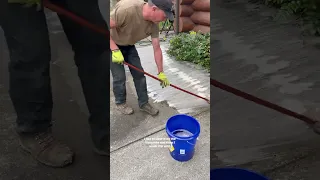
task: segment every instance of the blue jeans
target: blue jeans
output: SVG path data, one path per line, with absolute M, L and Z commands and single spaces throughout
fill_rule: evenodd
M 123 65 L 116 64 L 111 62 L 110 67 L 113 78 L 113 90 L 115 98 L 115 103 L 117 104 L 121 104 L 126 102 L 126 77 L 125 70 Z M 148 103 L 148 98 L 147 89 L 146 78 L 143 73 L 138 71 L 131 68 L 130 67 L 130 72 L 131 72 L 138 97 L 138 103 L 141 108 L 144 104 Z M 142 70 L 143 70 L 143 68 L 141 64 L 140 58 L 136 49 L 134 45 L 129 45 L 131 46 L 118 46 L 122 53 L 126 62 Z

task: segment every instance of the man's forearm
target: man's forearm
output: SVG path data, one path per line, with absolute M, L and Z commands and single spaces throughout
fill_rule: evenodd
M 110 48 L 112 51 L 118 49 L 119 49 L 115 42 L 113 40 L 111 36 L 110 37 Z
M 119 49 L 115 42 L 113 40 L 111 36 L 111 33 L 110 36 L 110 48 L 112 51 L 115 50 Z M 116 24 L 114 20 L 110 18 L 110 30 L 116 27 Z
M 158 72 L 158 73 L 163 72 L 163 59 L 162 52 L 161 48 L 157 48 L 154 52 L 154 56 L 156 64 L 157 64 Z

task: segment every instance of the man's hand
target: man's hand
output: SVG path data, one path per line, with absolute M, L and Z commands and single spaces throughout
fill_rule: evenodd
M 158 77 L 161 81 L 160 86 L 161 84 L 162 88 L 166 87 L 170 85 L 169 81 L 166 76 L 163 72 L 160 72 L 158 75 Z
M 124 58 L 121 51 L 119 50 L 113 50 L 112 53 L 112 62 L 115 63 L 119 64 L 123 64 L 124 60 Z
M 16 3 L 23 4 L 25 8 L 26 6 L 27 8 L 30 7 L 36 6 L 37 10 L 38 11 L 39 11 L 43 8 L 42 1 L 43 0 L 8 0 L 8 3 Z

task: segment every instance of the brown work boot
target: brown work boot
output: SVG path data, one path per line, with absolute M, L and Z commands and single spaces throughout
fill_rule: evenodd
M 159 110 L 154 108 L 155 107 L 153 107 L 148 103 L 147 103 L 141 107 L 140 110 L 143 111 L 144 111 L 153 116 L 158 114 L 159 112 Z
M 128 115 L 133 114 L 133 112 L 134 112 L 132 108 L 130 107 L 125 103 L 117 105 L 116 105 L 118 110 L 123 114 Z
M 53 167 L 63 167 L 68 165 L 72 163 L 74 154 L 69 147 L 59 142 L 55 139 L 50 131 L 46 131 L 48 132 L 39 133 L 35 135 L 20 135 L 20 144 L 23 150 L 24 150 L 31 154 L 36 160 L 45 165 Z

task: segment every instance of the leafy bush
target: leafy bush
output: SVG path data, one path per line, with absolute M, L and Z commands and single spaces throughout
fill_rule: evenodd
M 172 30 L 173 27 L 171 22 L 167 20 L 168 21 L 163 21 L 159 23 L 159 29 L 162 30 L 166 30 L 164 31 L 169 30 L 171 30 L 168 28 L 171 28 Z
M 295 15 L 297 18 L 297 20 L 302 20 L 302 24 L 305 31 L 311 34 L 316 35 L 320 35 L 320 0 L 265 0 L 266 4 L 271 5 L 272 5 L 279 8 L 279 12 L 276 17 L 282 19 L 286 19 Z
M 208 70 L 210 70 L 210 33 L 203 34 L 194 32 L 193 31 L 189 34 L 185 33 L 181 33 L 171 39 L 170 40 L 170 45 L 168 51 L 167 49 L 167 53 L 171 56 L 175 57 L 177 61 L 186 61 L 194 63 L 199 65 L 203 67 Z

